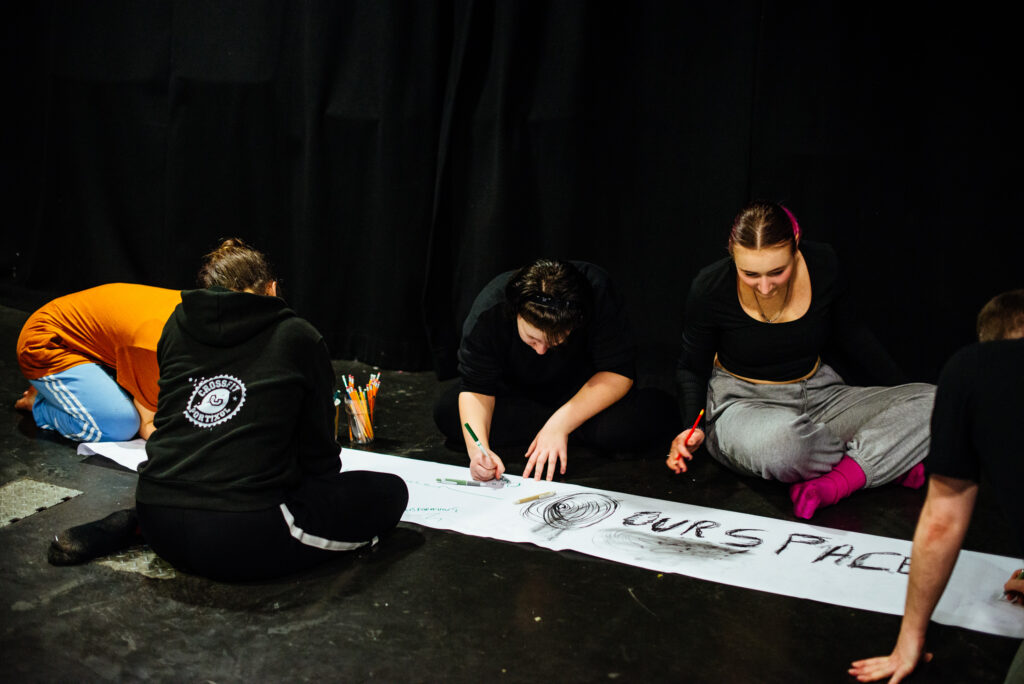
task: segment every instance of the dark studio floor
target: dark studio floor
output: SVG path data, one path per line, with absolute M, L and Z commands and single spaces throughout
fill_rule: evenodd
M 895 638 L 900 618 L 731 587 L 526 545 L 501 542 L 404 524 L 376 549 L 347 556 L 313 572 L 270 583 L 229 585 L 185 575 L 156 579 L 99 565 L 54 568 L 45 561 L 48 542 L 56 532 L 133 504 L 134 474 L 80 460 L 71 443 L 36 432 L 31 420 L 10 407 L 26 385 L 14 362 L 13 346 L 26 313 L 0 306 L 0 397 L 4 403 L 0 484 L 26 477 L 84 491 L 82 495 L 0 528 L 2 615 L 0 680 L 9 681 L 474 681 L 550 681 L 843 682 L 851 659 L 887 653 Z M 664 467 L 664 447 L 641 459 L 571 452 L 567 482 L 793 521 L 785 486 L 736 477 L 706 457 L 698 460 L 687 476 L 674 476 Z M 462 465 L 464 456 L 445 448 L 431 421 L 430 407 L 440 388 L 432 373 L 383 372 L 375 451 Z M 932 624 L 929 643 L 936 657 L 911 682 L 1001 682 L 1018 643 L 1013 640 Z M 910 539 L 924 493 L 889 487 L 862 493 L 815 516 L 817 525 Z M 991 553 L 1015 555 L 1012 536 L 984 491 L 965 547 Z M 366 378 L 367 365 L 338 361 L 335 369 Z

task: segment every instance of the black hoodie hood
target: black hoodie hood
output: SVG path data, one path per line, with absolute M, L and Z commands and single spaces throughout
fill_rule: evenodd
M 297 316 L 280 297 L 232 291 L 218 286 L 206 289 L 183 291 L 181 304 L 174 313 L 177 321 L 185 332 L 202 344 L 218 347 L 226 347 L 238 345 L 254 337 L 276 322 Z

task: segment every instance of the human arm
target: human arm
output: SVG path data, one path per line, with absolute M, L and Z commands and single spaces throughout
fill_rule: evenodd
M 154 421 L 159 402 L 159 386 L 160 370 L 158 346 L 170 311 L 163 315 L 157 315 L 144 321 L 133 331 L 131 342 L 115 345 L 115 380 L 132 398 L 133 404 L 140 417 L 138 436 L 147 441 L 156 429 Z M 171 292 L 174 302 L 181 301 L 178 293 Z M 167 301 L 166 305 L 175 306 Z
M 489 447 L 488 438 L 495 405 L 495 396 L 463 391 L 458 396 L 460 422 L 464 425 L 468 423 L 473 428 L 483 447 L 483 452 L 474 442 L 467 431 L 463 428 L 463 436 L 470 459 L 470 472 L 474 480 L 486 481 L 502 477 L 505 469 L 502 461 Z
M 853 662 L 848 672 L 860 681 L 867 682 L 889 677 L 890 684 L 895 684 L 911 673 L 922 658 L 927 662 L 932 656 L 924 651 L 926 629 L 933 611 L 939 600 L 952 573 L 975 503 L 978 487 L 974 482 L 932 474 L 928 494 L 914 535 L 905 611 L 895 648 L 890 655 Z
M 707 285 L 700 275 L 692 285 L 688 296 L 681 353 L 676 368 L 676 382 L 681 414 L 685 423 L 692 416 L 697 416 L 693 428 L 680 433 L 672 442 L 666 464 L 677 473 L 685 472 L 687 468 L 685 460 L 691 460 L 694 453 L 706 439 L 704 431 L 696 427 L 705 409 L 707 387 L 714 358 L 720 339 L 718 330 L 707 310 Z
M 285 393 L 291 391 L 301 392 L 301 402 L 296 412 L 291 412 L 288 421 L 295 421 L 295 426 L 287 429 L 283 423 L 280 429 L 287 434 L 294 434 L 294 451 L 298 457 L 300 466 L 305 473 L 318 476 L 337 473 L 342 465 L 340 459 L 341 447 L 337 440 L 335 417 L 339 409 L 334 403 L 336 377 L 325 340 L 309 323 L 296 317 L 288 323 L 293 327 L 291 340 L 286 347 L 295 352 L 295 361 L 301 370 L 302 382 L 299 388 L 279 387 L 281 402 L 291 404 Z M 345 425 L 345 408 L 340 406 L 341 426 Z
M 511 273 L 504 273 L 492 280 L 477 296 L 463 326 L 463 333 L 458 354 L 458 370 L 461 378 L 458 402 L 461 430 L 470 460 L 471 477 L 475 480 L 490 480 L 501 476 L 504 471 L 504 464 L 489 447 L 490 428 L 495 406 L 495 397 L 506 389 L 504 374 L 509 365 L 509 346 L 515 331 L 515 320 L 508 316 L 504 296 L 504 288 Z M 484 447 L 483 452 L 478 448 L 464 427 L 466 423 L 470 425 Z
M 577 378 L 588 378 L 570 399 L 555 410 L 535 436 L 525 455 L 527 461 L 523 476 L 541 479 L 547 466 L 547 480 L 553 479 L 556 466 L 560 466 L 560 472 L 565 474 L 568 436 L 581 425 L 625 396 L 635 380 L 636 347 L 625 303 L 620 297 L 608 273 L 599 267 L 585 262 L 573 262 L 590 283 L 592 300 L 585 324 L 573 332 L 565 346 L 571 347 L 574 361 L 582 372 Z
M 547 464 L 547 480 L 553 480 L 556 463 L 560 463 L 560 473 L 564 474 L 566 469 L 568 436 L 583 423 L 624 397 L 634 383 L 631 378 L 609 371 L 598 371 L 569 400 L 555 411 L 537 434 L 526 453 L 527 463 L 522 477 L 529 477 L 532 472 L 538 481 L 543 475 L 543 469 Z
M 155 431 L 154 421 L 156 412 L 141 404 L 138 399 L 133 398 L 133 403 L 139 415 L 140 420 L 138 436 L 147 441 Z

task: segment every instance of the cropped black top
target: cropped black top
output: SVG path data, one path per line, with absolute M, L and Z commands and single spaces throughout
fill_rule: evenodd
M 870 332 L 859 324 L 843 280 L 835 252 L 826 244 L 802 241 L 800 249 L 810 275 L 812 295 L 809 309 L 801 318 L 787 322 L 770 324 L 753 318 L 742 309 L 737 292 L 737 273 L 733 259 L 726 257 L 701 270 L 693 282 L 688 296 L 682 350 L 677 370 L 684 415 L 695 415 L 704 406 L 706 387 L 716 352 L 721 365 L 738 376 L 770 381 L 785 381 L 801 377 L 812 371 L 818 359 L 832 349 L 878 384 L 897 384 L 903 380 L 903 374 Z

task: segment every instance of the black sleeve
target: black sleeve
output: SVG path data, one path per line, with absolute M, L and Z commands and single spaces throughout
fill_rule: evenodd
M 907 376 L 889 354 L 875 336 L 860 320 L 852 297 L 848 291 L 840 263 L 833 251 L 828 251 L 830 263 L 826 268 L 833 273 L 831 313 L 831 328 L 828 347 L 839 356 L 837 366 L 843 371 L 848 370 L 851 377 L 845 379 L 852 384 L 883 385 L 891 386 L 907 383 Z
M 715 354 L 719 345 L 719 333 L 710 316 L 708 304 L 709 294 L 698 275 L 691 286 L 687 299 L 681 354 L 676 368 L 676 379 L 683 422 L 694 419 L 706 404 L 706 393 Z
M 591 333 L 589 343 L 591 358 L 596 372 L 608 371 L 636 380 L 635 360 L 636 350 L 631 329 L 623 302 L 619 298 L 610 280 L 606 278 L 601 285 L 594 288 L 594 318 L 590 325 Z
M 498 335 L 508 334 L 499 327 L 504 320 L 500 310 L 489 310 L 479 314 L 471 328 L 465 330 L 458 354 L 458 367 L 461 378 L 461 391 L 472 392 L 485 395 L 494 396 L 499 393 L 503 369 L 500 359 Z
M 955 354 L 943 369 L 937 389 L 931 424 L 931 440 L 927 468 L 931 473 L 963 480 L 980 481 L 980 463 L 972 435 L 972 394 L 974 387 L 972 380 L 976 347 L 969 347 Z
M 335 408 L 333 400 L 336 379 L 326 343 L 317 332 L 314 338 L 307 338 L 306 344 L 302 345 L 307 387 L 303 402 L 300 424 L 296 436 L 299 465 L 305 472 L 319 474 L 340 471 L 340 447 L 335 439 Z

